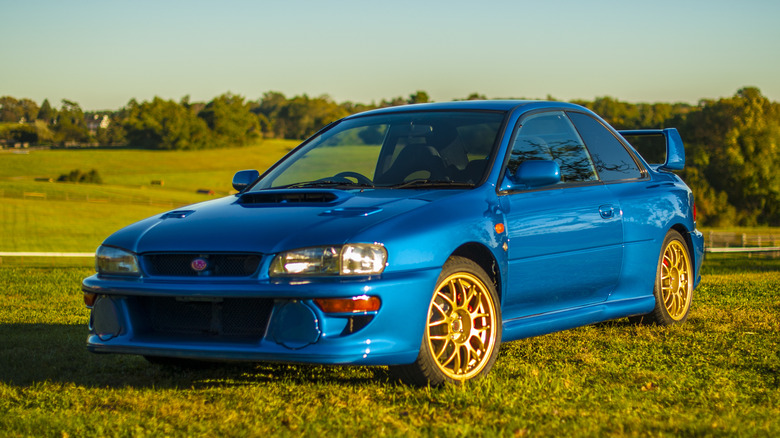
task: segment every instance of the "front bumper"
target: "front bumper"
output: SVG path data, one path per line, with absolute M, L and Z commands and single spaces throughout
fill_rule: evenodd
M 263 280 L 248 281 L 108 279 L 94 275 L 84 280 L 82 286 L 84 293 L 98 296 L 91 311 L 87 349 L 96 353 L 119 353 L 215 360 L 240 360 L 335 364 L 394 365 L 412 363 L 418 355 L 426 322 L 427 311 L 439 272 L 436 268 L 361 278 Z M 358 314 L 325 313 L 313 303 L 313 299 L 364 296 L 378 296 L 382 303 L 378 311 Z M 236 329 L 228 329 L 228 320 L 240 320 Z

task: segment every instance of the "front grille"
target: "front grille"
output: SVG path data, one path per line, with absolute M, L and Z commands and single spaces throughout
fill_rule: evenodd
M 247 277 L 253 275 L 258 269 L 261 259 L 260 254 L 210 254 L 188 253 L 175 253 L 173 254 L 148 254 L 143 256 L 145 270 L 147 275 L 154 276 L 169 276 L 192 277 L 203 276 L 226 277 Z M 197 266 L 203 270 L 197 270 L 193 265 Z
M 260 338 L 264 336 L 273 306 L 273 299 L 231 298 L 207 300 L 192 300 L 168 297 L 137 297 L 142 313 L 147 316 L 147 331 L 157 334 L 170 335 L 200 335 L 230 337 L 247 337 Z

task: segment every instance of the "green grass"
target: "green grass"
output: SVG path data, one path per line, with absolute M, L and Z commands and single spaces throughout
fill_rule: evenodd
M 176 208 L 231 193 L 232 175 L 239 170 L 251 168 L 264 171 L 297 143 L 286 140 L 265 140 L 248 147 L 200 151 L 158 151 L 119 149 L 33 150 L 26 154 L 16 154 L 8 151 L 0 152 L 0 251 L 48 251 L 85 252 L 92 251 L 111 233 L 138 220 Z M 104 185 L 36 181 L 36 178 L 54 179 L 74 169 L 89 170 L 95 168 L 102 177 Z M 200 189 L 213 190 L 214 195 L 196 193 Z M 152 180 L 165 182 L 163 186 L 151 185 Z
M 778 436 L 780 425 L 780 259 L 762 258 L 759 265 L 744 256 L 712 255 L 696 297 L 689 322 L 677 327 L 634 326 L 624 319 L 505 344 L 489 377 L 460 387 L 414 388 L 389 382 L 385 368 L 308 366 L 276 364 L 237 364 L 199 369 L 184 369 L 149 365 L 140 357 L 88 354 L 84 347 L 88 314 L 81 301 L 79 282 L 91 269 L 50 267 L 0 267 L 0 352 L 0 428 L 5 436 L 309 436 L 422 435 L 455 436 Z
M 250 169 L 265 170 L 285 153 L 297 145 L 296 141 L 284 140 L 263 140 L 254 145 L 244 147 L 195 151 L 162 151 L 127 149 L 71 149 L 31 150 L 28 154 L 0 153 L 0 181 L 32 181 L 36 178 L 56 178 L 75 169 L 86 171 L 96 168 L 106 185 L 113 185 L 137 188 L 150 185 L 153 180 L 164 181 L 164 187 L 189 192 L 199 189 L 208 189 L 227 194 L 231 189 L 232 176 L 237 170 Z
M 0 233 L 3 237 L 0 243 L 0 251 L 86 252 L 94 251 L 106 237 L 119 229 L 136 221 L 174 208 L 177 204 L 161 205 L 145 205 L 56 201 L 22 200 L 5 198 L 0 205 Z

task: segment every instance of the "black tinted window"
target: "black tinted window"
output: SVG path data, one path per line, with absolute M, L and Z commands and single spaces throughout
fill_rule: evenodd
M 597 179 L 593 164 L 581 139 L 572 125 L 562 112 L 557 111 L 532 115 L 524 120 L 513 142 L 513 147 L 508 168 L 511 172 L 515 171 L 521 162 L 528 160 L 554 160 L 560 165 L 562 182 L 575 182 L 592 181 Z
M 641 177 L 641 171 L 632 157 L 619 140 L 602 124 L 597 120 L 585 114 L 570 112 L 568 114 L 578 130 L 591 154 L 595 166 L 602 181 L 611 181 L 627 179 L 636 179 Z

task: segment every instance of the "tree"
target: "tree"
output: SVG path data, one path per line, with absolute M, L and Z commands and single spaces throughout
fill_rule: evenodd
M 48 99 L 44 99 L 44 100 L 40 108 L 36 117 L 37 120 L 41 120 L 48 124 L 52 124 L 56 119 L 57 115 L 57 111 L 53 108 L 51 106 Z
M 55 130 L 55 140 L 63 144 L 74 143 L 84 143 L 89 141 L 89 132 L 86 125 L 83 111 L 77 103 L 69 100 L 63 99 L 61 108 L 57 115 Z
M 428 94 L 424 91 L 417 91 L 415 94 L 411 94 L 407 102 L 410 104 L 426 103 L 430 102 L 430 100 Z
M 277 121 L 279 113 L 283 107 L 287 105 L 287 99 L 283 93 L 271 91 L 264 93 L 262 98 L 252 105 L 250 110 L 257 115 L 263 134 L 272 137 L 282 137 L 283 127 L 277 130 Z
M 236 146 L 242 146 L 260 135 L 260 124 L 257 116 L 250 111 L 250 105 L 244 102 L 243 97 L 226 93 L 216 98 L 210 102 L 198 113 L 198 117 L 204 120 L 212 132 L 212 137 L 215 147 Z
M 289 99 L 280 109 L 274 122 L 274 132 L 279 137 L 293 139 L 305 139 L 327 124 L 349 115 L 345 109 L 331 100 L 329 96 L 325 95 L 315 98 L 309 98 L 306 94 Z
M 138 104 L 134 99 L 130 101 L 125 109 L 125 115 L 122 125 L 129 145 L 157 149 L 200 149 L 213 146 L 211 139 L 211 134 L 205 121 L 197 116 L 192 110 L 171 100 L 164 100 L 156 96 L 151 102 L 145 102 Z
M 699 109 L 677 120 L 688 143 L 688 150 L 694 149 L 697 161 L 693 163 L 719 198 L 726 201 L 736 208 L 736 219 L 740 225 L 780 224 L 780 174 L 777 170 L 780 163 L 780 106 L 764 97 L 757 88 L 749 87 L 739 90 L 733 97 L 701 102 Z

